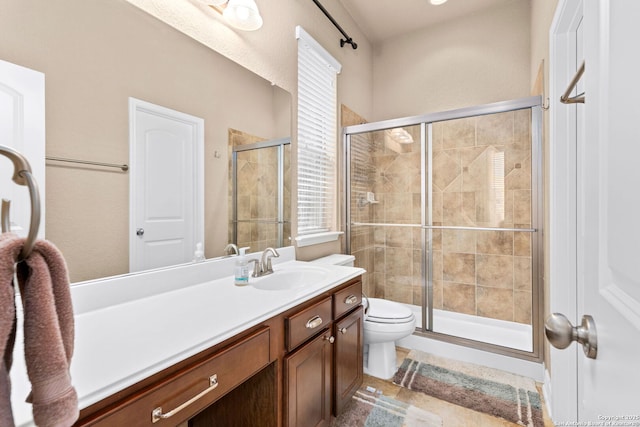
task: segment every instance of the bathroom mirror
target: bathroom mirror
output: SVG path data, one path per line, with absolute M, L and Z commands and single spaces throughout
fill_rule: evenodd
M 60 2 L 40 0 L 23 0 L 4 3 L 0 17 L 0 59 L 45 73 L 46 117 L 46 156 L 120 164 L 129 164 L 129 123 L 128 98 L 132 97 L 204 119 L 204 193 L 204 245 L 206 258 L 222 256 L 228 242 L 230 218 L 229 195 L 230 136 L 233 129 L 265 141 L 288 137 L 291 132 L 291 98 L 290 94 L 124 1 L 103 1 L 67 0 Z M 129 273 L 129 173 L 116 168 L 46 161 L 46 237 L 59 247 L 67 261 L 72 282 Z

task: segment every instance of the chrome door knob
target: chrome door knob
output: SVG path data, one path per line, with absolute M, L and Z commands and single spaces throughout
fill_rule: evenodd
M 140 228 L 136 229 L 136 235 L 139 236 L 143 236 L 144 234 L 144 230 L 143 228 Z
M 573 326 L 565 315 L 558 313 L 553 313 L 547 317 L 545 324 L 545 334 L 550 343 L 555 347 L 559 349 L 566 349 L 574 340 L 582 344 L 585 355 L 589 358 L 595 359 L 597 355 L 597 336 L 595 322 L 592 316 L 588 315 L 584 315 L 580 326 Z

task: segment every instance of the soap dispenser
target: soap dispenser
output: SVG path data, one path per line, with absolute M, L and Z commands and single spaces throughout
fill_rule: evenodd
M 245 256 L 246 251 L 250 247 L 244 247 L 239 249 L 239 253 L 238 257 L 236 261 L 234 273 L 234 281 L 235 285 L 242 286 L 247 285 L 249 281 L 249 266 Z
M 205 261 L 204 251 L 203 250 L 201 241 L 196 244 L 196 249 L 194 253 L 194 257 L 193 261 L 196 262 L 200 262 Z

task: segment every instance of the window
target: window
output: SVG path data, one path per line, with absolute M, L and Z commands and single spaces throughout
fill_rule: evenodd
M 330 232 L 334 224 L 336 190 L 337 118 L 337 97 L 336 86 L 337 76 L 342 66 L 305 31 L 300 27 L 296 27 L 296 36 L 298 43 L 298 217 L 298 236 Z

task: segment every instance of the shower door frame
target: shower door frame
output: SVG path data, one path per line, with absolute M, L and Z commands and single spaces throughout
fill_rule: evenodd
M 237 243 L 238 235 L 238 222 L 277 224 L 278 242 L 278 247 L 284 246 L 284 226 L 287 222 L 284 217 L 284 187 L 285 173 L 284 169 L 285 157 L 285 146 L 291 144 L 291 138 L 282 138 L 237 146 L 234 146 L 232 150 L 232 161 L 231 170 L 232 176 L 232 216 L 231 221 L 233 229 L 232 228 L 233 243 Z M 251 151 L 266 148 L 277 148 L 277 158 L 278 162 L 277 179 L 278 196 L 277 211 L 277 218 L 274 220 L 238 220 L 238 169 L 237 164 L 239 152 Z
M 543 288 L 542 284 L 543 262 L 543 230 L 542 226 L 543 212 L 542 131 L 542 98 L 537 96 L 523 98 L 434 113 L 344 127 L 343 132 L 344 163 L 345 169 L 343 184 L 346 200 L 342 224 L 346 234 L 346 252 L 351 254 L 351 136 L 353 135 L 407 126 L 421 126 L 420 144 L 421 150 L 421 224 L 387 224 L 371 223 L 366 225 L 377 226 L 389 226 L 420 227 L 422 231 L 422 276 L 422 324 L 416 328 L 415 334 L 451 343 L 536 362 L 542 361 L 542 348 Z M 432 160 L 433 154 L 432 129 L 433 123 L 450 120 L 508 112 L 531 108 L 531 229 L 515 228 L 440 226 L 434 226 L 432 219 Z M 528 232 L 532 234 L 531 245 L 532 255 L 532 352 L 445 334 L 433 330 L 433 279 L 432 234 L 434 229 L 450 229 L 480 231 L 505 231 Z

